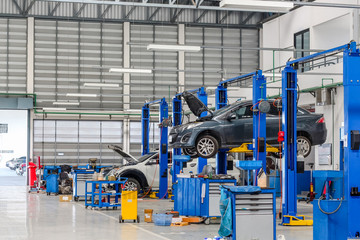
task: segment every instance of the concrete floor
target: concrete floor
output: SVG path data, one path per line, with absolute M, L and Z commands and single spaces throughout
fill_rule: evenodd
M 143 222 L 144 217 L 143 210 L 147 208 L 154 209 L 154 213 L 159 213 L 169 210 L 173 207 L 173 203 L 167 200 L 139 200 L 139 206 L 138 210 L 141 220 L 139 224 L 130 222 L 119 224 L 118 219 L 121 210 L 92 210 L 84 208 L 84 202 L 59 202 L 59 196 L 46 196 L 46 194 L 27 193 L 27 188 L 23 186 L 11 186 L 12 180 L 7 179 L 6 184 L 3 183 L 4 177 L 0 179 L 0 239 L 43 239 L 48 238 L 52 240 L 77 239 L 115 239 L 132 240 L 138 239 L 157 240 L 161 239 L 166 240 L 183 240 L 188 239 L 199 240 L 209 237 L 215 237 L 219 228 L 219 224 L 212 224 L 208 225 L 200 224 L 195 224 L 183 227 L 163 227 L 148 223 Z M 284 227 L 277 225 L 277 235 L 284 235 L 287 240 L 308 240 L 312 239 L 312 227 Z M 299 203 L 299 212 L 306 215 L 312 215 L 312 204 Z

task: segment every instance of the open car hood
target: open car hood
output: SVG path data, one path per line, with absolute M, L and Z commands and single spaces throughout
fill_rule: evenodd
M 128 162 L 131 163 L 138 163 L 138 160 L 134 157 L 128 153 L 124 152 L 122 148 L 120 146 L 116 145 L 108 145 L 108 148 L 113 150 L 113 151 L 117 153 L 124 159 Z
M 190 92 L 186 91 L 182 93 L 182 96 L 186 102 L 189 107 L 189 108 L 194 115 L 198 117 L 200 117 L 201 113 L 208 111 L 210 113 L 212 113 L 200 99 L 199 99 L 193 94 Z

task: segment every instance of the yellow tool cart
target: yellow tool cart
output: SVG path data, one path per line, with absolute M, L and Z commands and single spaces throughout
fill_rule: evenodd
M 119 217 L 119 223 L 125 222 L 123 221 L 126 220 L 133 220 L 133 221 L 138 223 L 140 222 L 139 215 L 137 215 L 137 196 L 138 192 L 136 191 L 122 191 L 121 198 L 121 214 Z

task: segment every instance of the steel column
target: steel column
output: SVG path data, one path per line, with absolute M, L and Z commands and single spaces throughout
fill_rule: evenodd
M 142 155 L 149 153 L 149 141 L 150 123 L 150 113 L 149 105 L 144 105 L 142 108 L 142 147 Z

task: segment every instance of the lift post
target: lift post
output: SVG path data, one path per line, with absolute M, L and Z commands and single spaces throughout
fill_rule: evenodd
M 150 119 L 150 108 L 149 110 L 150 105 L 159 104 L 159 121 L 160 133 L 159 156 L 159 198 L 168 198 L 168 128 L 166 124 L 163 124 L 168 117 L 168 105 L 164 97 L 163 99 L 156 100 L 151 102 L 145 103 L 142 109 L 142 151 L 142 155 L 149 153 L 149 141 Z
M 266 113 L 259 110 L 260 103 L 264 100 L 266 100 L 266 80 L 263 74 L 262 75 L 262 70 L 258 70 L 253 77 L 253 136 L 253 144 L 254 148 L 253 155 L 253 160 L 262 162 L 262 167 L 266 173 Z
M 197 92 L 197 96 L 201 102 L 203 102 L 206 107 L 208 104 L 208 96 L 206 92 L 204 87 L 200 87 Z M 198 160 L 198 167 L 197 172 L 200 173 L 202 172 L 203 168 L 203 167 L 207 165 L 207 159 L 205 158 L 199 157 Z M 208 113 L 206 112 L 202 112 L 204 113 L 201 113 L 200 117 L 206 116 Z
M 312 59 L 317 59 L 321 58 L 327 54 L 346 50 L 351 45 L 347 44 L 345 45 L 314 54 L 288 62 L 282 73 L 282 119 L 283 121 L 282 128 L 285 134 L 283 146 L 282 180 L 282 189 L 283 193 L 282 204 L 282 225 L 312 225 L 313 221 L 311 220 L 306 220 L 304 215 L 297 215 L 297 183 L 296 179 L 297 175 L 297 133 L 296 129 L 297 125 L 297 70 L 300 64 L 308 61 Z M 344 65 L 345 63 L 345 57 L 344 59 Z
M 216 110 L 221 109 L 221 108 L 226 106 L 228 98 L 227 93 L 227 83 L 223 83 L 223 84 L 220 82 L 215 91 L 215 97 L 216 107 L 215 105 Z M 220 149 L 216 156 L 216 174 L 226 174 L 227 172 L 227 150 L 225 149 Z
M 181 125 L 182 121 L 182 104 L 181 95 L 176 95 L 173 99 L 172 103 L 173 113 L 172 118 L 173 116 L 173 126 L 176 126 Z M 179 174 L 181 169 L 181 165 L 180 162 L 177 162 L 173 161 L 172 168 L 172 183 L 174 184 L 177 180 L 177 174 Z M 181 155 L 181 148 L 174 148 L 173 151 L 173 156 L 180 155 Z

